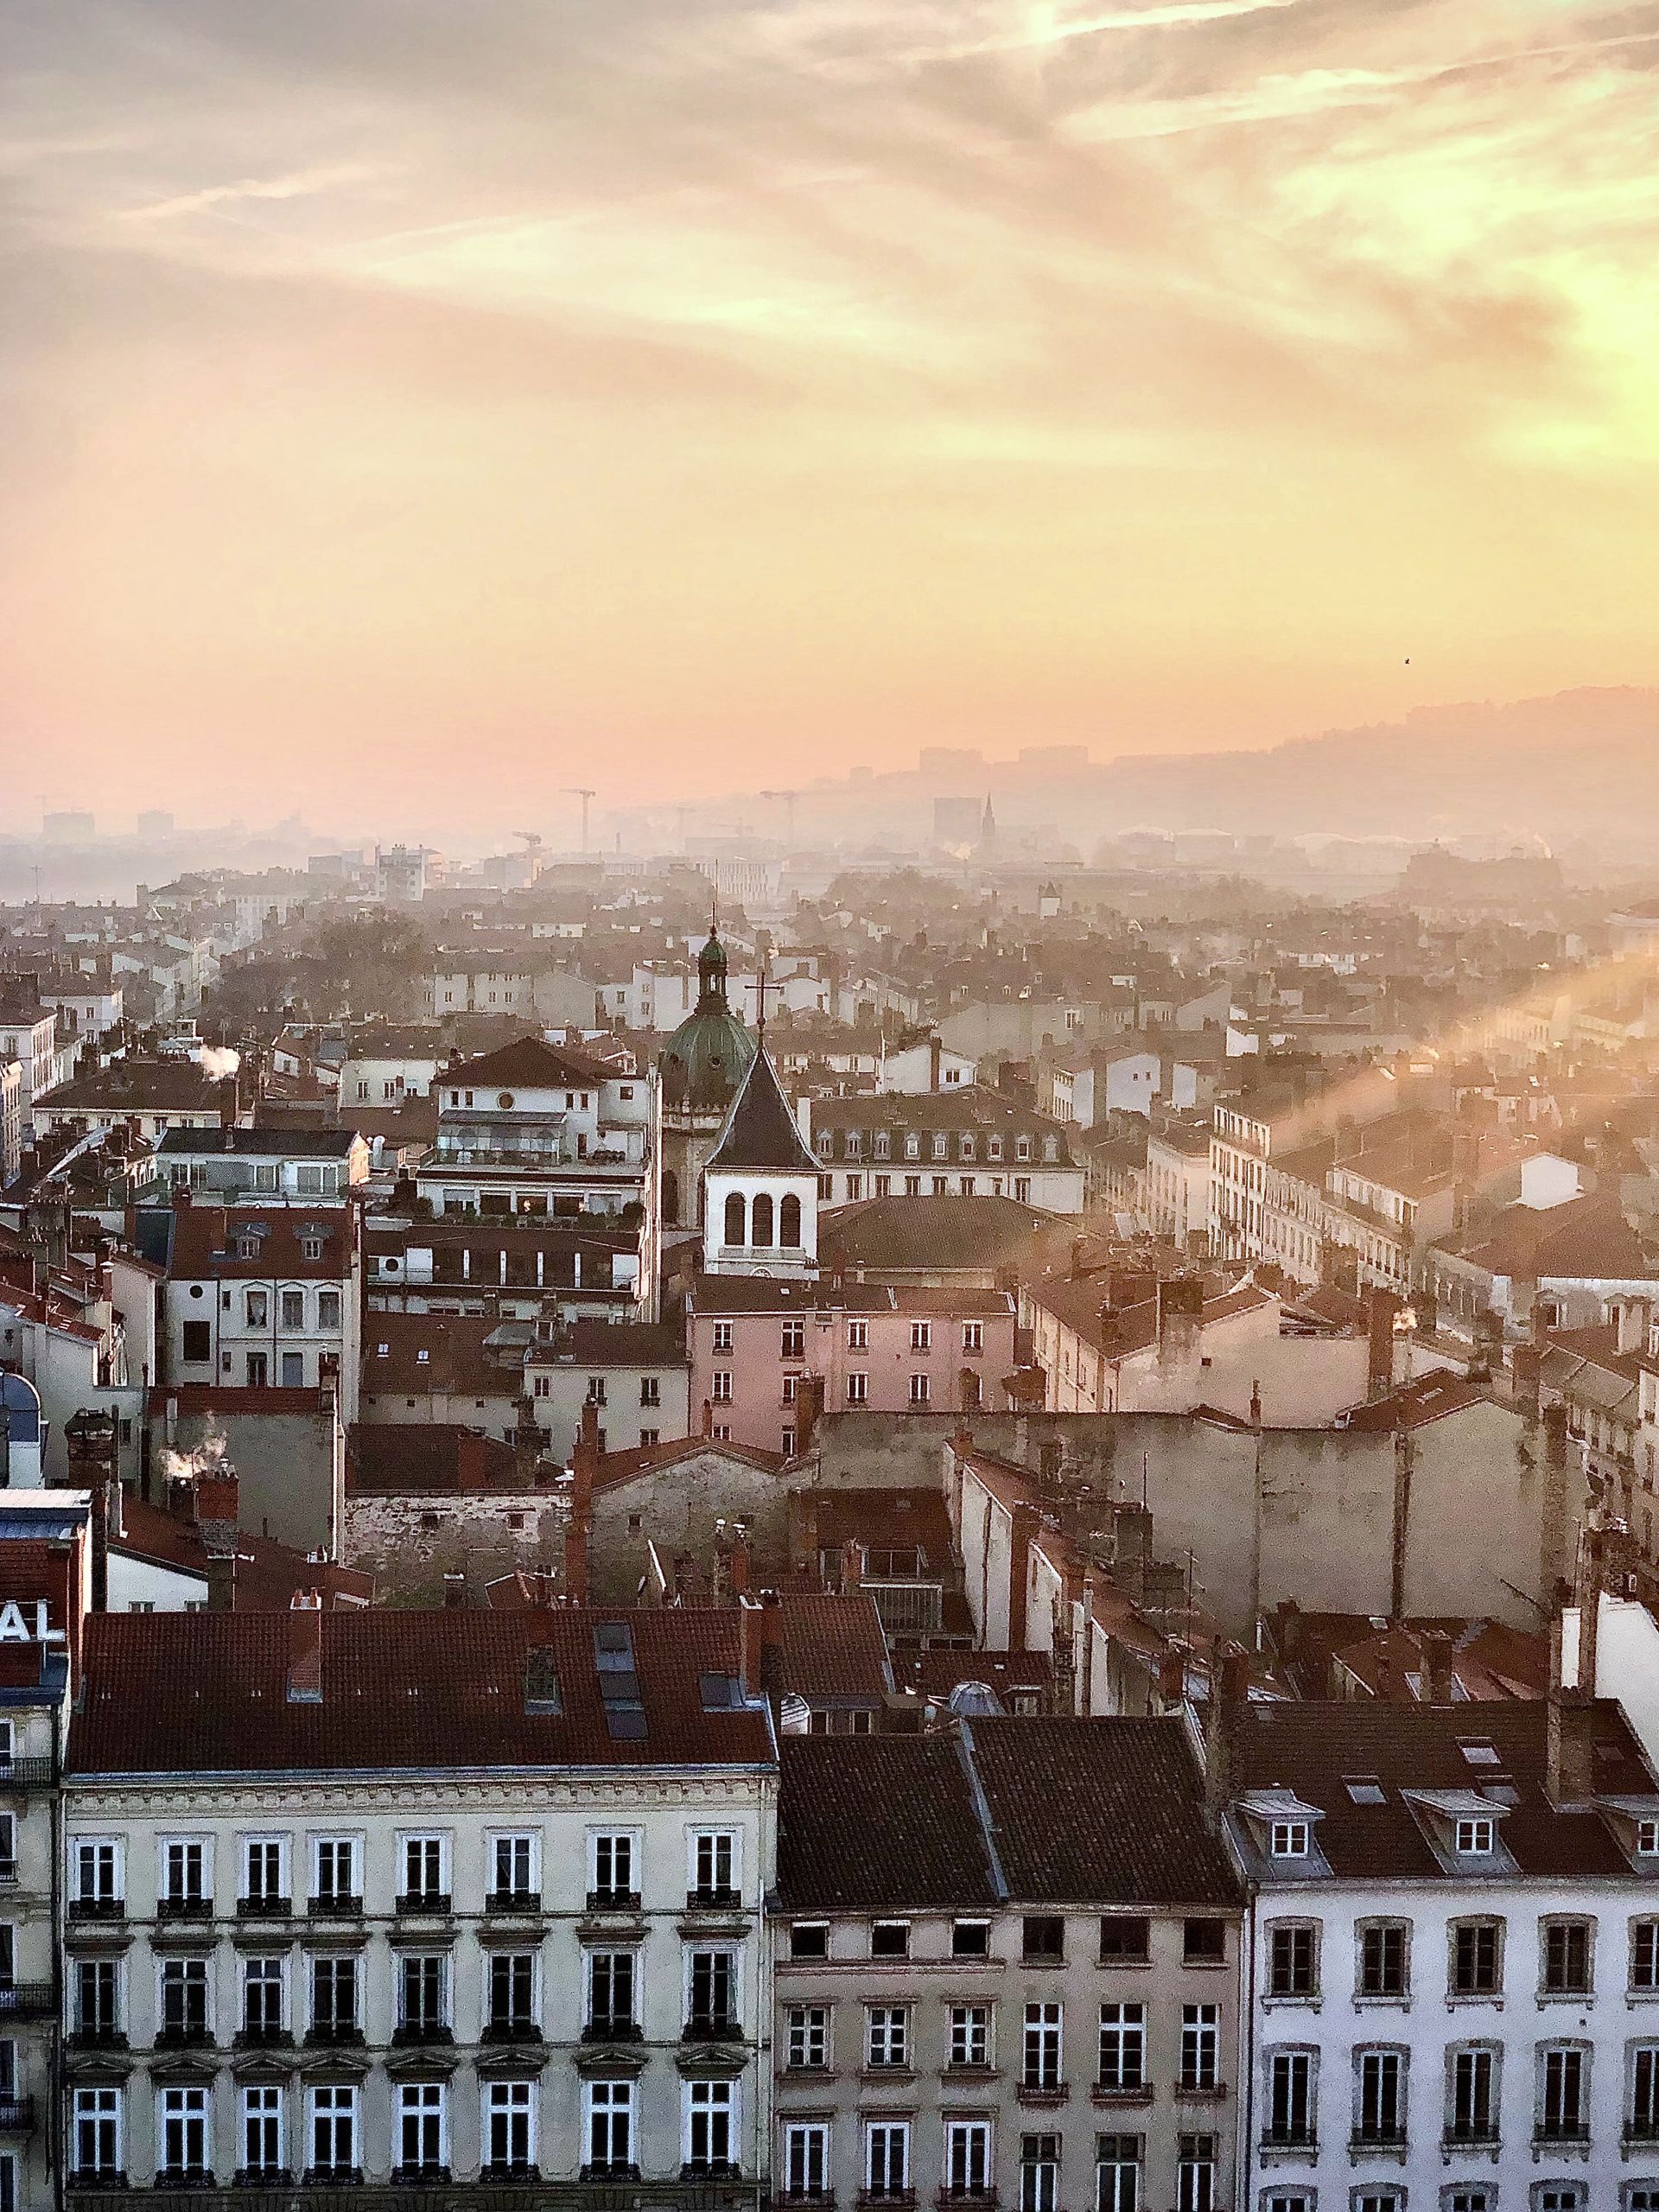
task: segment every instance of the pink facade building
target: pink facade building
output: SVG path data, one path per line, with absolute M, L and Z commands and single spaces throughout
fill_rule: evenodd
M 715 1437 L 787 1454 L 797 1449 L 798 1386 L 809 1374 L 823 1378 L 825 1411 L 950 1414 L 964 1408 L 1002 1409 L 1007 1403 L 1003 1381 L 1014 1370 L 1016 1314 L 1013 1295 L 997 1291 L 849 1284 L 707 1274 L 699 1276 L 689 1302 L 692 1421 L 706 1422 Z

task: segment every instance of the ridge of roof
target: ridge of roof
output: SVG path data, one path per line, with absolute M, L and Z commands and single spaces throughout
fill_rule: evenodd
M 783 1094 L 769 1055 L 762 1046 L 755 1054 L 734 1098 L 723 1128 L 703 1172 L 761 1170 L 817 1177 L 817 1163 L 803 1140 Z

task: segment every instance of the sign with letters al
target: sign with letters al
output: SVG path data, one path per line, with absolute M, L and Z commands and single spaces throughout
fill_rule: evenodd
M 62 1632 L 48 1627 L 48 1602 L 45 1599 L 0 1600 L 0 1644 L 41 1643 L 62 1640 Z

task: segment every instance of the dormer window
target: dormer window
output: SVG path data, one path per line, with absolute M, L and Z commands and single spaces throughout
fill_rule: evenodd
M 1648 1856 L 1659 1855 L 1659 1819 L 1643 1819 L 1637 1822 L 1636 1849 L 1638 1855 Z
M 1306 1821 L 1274 1821 L 1270 1826 L 1269 1854 L 1276 1859 L 1306 1859 L 1310 1847 L 1310 1826 Z
M 1457 1820 L 1455 1828 L 1455 1849 L 1459 1855 L 1474 1856 L 1491 1856 L 1495 1848 L 1495 1823 L 1491 1819 L 1479 1816 L 1461 1816 Z

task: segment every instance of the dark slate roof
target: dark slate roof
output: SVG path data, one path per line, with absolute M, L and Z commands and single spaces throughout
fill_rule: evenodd
M 880 1706 L 891 1685 L 885 1637 L 873 1598 L 862 1590 L 842 1596 L 814 1591 L 785 1592 L 779 1599 L 780 1640 L 776 1687 L 781 1694 L 793 1693 L 811 1701 Z
M 1019 1257 L 1034 1234 L 1053 1221 L 1053 1215 L 1004 1197 L 924 1194 L 920 1196 L 867 1199 L 819 1214 L 820 1266 L 936 1272 L 991 1269 Z
M 702 1677 L 739 1674 L 739 1618 L 734 1609 L 664 1609 L 611 1613 L 601 1609 L 511 1613 L 467 1610 L 103 1615 L 88 1619 L 83 1696 L 72 1724 L 66 1770 L 72 1775 L 474 1770 L 496 1766 L 766 1765 L 773 1758 L 771 1725 L 764 1705 L 704 1711 Z M 594 1629 L 607 1621 L 626 1621 L 632 1634 L 645 1734 L 618 1738 L 609 1731 L 595 1659 Z M 309 1626 L 321 1635 L 321 1698 L 289 1698 L 290 1639 Z M 558 1710 L 529 1709 L 526 1657 L 533 1648 L 550 1652 Z
M 1236 1907 L 1242 1894 L 1224 1844 L 1205 1826 L 1203 1777 L 1183 1720 L 1173 1715 L 1151 1719 L 976 1719 L 969 1730 L 973 1764 L 981 1782 L 1009 1896 L 1024 1903 Z
M 986 1908 L 997 1902 L 994 1878 L 968 1777 L 955 1739 L 944 1737 L 792 1737 L 782 1740 L 778 1891 L 783 1908 L 790 1911 L 891 1911 Z
M 225 1129 L 170 1129 L 162 1135 L 155 1149 L 161 1154 L 219 1154 L 268 1158 L 346 1160 L 358 1139 L 353 1128 L 276 1128 L 267 1126 Z
M 1230 1715 L 1231 1777 L 1234 1793 L 1284 1788 L 1325 1813 L 1315 1828 L 1319 1851 L 1339 1879 L 1447 1878 L 1407 1791 L 1476 1791 L 1513 1785 L 1513 1807 L 1494 1798 L 1500 1837 L 1522 1875 L 1542 1878 L 1629 1875 L 1630 1865 L 1601 1814 L 1591 1809 L 1555 1810 L 1546 1795 L 1548 1706 L 1545 1700 L 1428 1706 L 1361 1700 L 1323 1704 L 1253 1704 Z M 1595 1735 L 1594 1784 L 1599 1796 L 1641 1797 L 1654 1795 L 1656 1783 L 1617 1703 L 1599 1700 L 1589 1715 Z M 1355 1804 L 1344 1777 L 1374 1777 L 1383 1792 L 1381 1804 Z M 1471 1764 L 1460 1747 L 1463 1740 L 1491 1743 L 1497 1763 Z
M 436 1088 L 445 1089 L 498 1085 L 528 1089 L 591 1088 L 625 1071 L 582 1052 L 551 1046 L 538 1037 L 529 1035 L 475 1059 L 444 1067 L 436 1079 Z
M 817 1177 L 817 1163 L 802 1139 L 766 1052 L 758 1051 L 739 1090 L 705 1172 L 758 1170 Z

